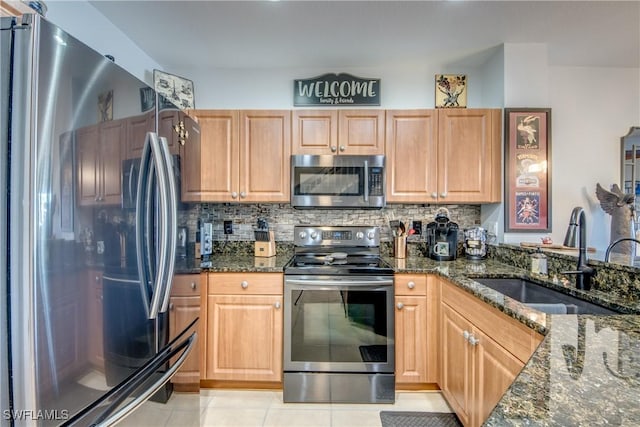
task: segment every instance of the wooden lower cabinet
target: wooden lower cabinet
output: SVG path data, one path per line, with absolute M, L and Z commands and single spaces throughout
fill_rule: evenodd
M 464 426 L 481 426 L 511 384 L 542 339 L 537 333 L 444 280 L 441 280 L 441 367 L 440 386 L 447 401 L 454 410 Z
M 204 380 L 254 382 L 282 382 L 283 304 L 283 276 L 279 273 L 209 273 L 206 309 L 206 354 L 204 364 Z
M 169 318 L 170 340 L 175 337 L 193 322 L 200 315 L 201 309 L 201 295 L 200 276 L 196 274 L 175 275 L 173 282 L 169 307 Z M 200 388 L 200 343 L 203 335 L 199 333 L 198 341 L 195 347 L 182 366 L 172 379 L 175 391 L 198 392 Z

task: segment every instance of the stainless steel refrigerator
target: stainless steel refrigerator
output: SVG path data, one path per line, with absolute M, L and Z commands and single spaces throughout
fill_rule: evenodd
M 171 123 L 187 124 L 193 139 L 198 137 L 197 125 L 178 109 L 156 99 L 155 91 L 114 63 L 39 16 L 1 18 L 0 237 L 0 425 L 113 425 L 145 405 L 162 405 L 172 397 L 171 378 L 195 346 L 197 320 L 170 338 L 167 311 L 175 260 L 179 190 L 180 144 L 185 142 L 185 131 L 176 137 Z M 198 400 L 192 412 L 198 414 Z

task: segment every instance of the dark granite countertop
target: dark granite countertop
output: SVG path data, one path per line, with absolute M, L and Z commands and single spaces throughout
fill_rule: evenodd
M 471 261 L 461 258 L 454 261 L 440 262 L 422 257 L 411 257 L 404 259 L 385 258 L 397 273 L 437 274 L 447 278 L 461 288 L 544 335 L 544 340 L 488 418 L 485 426 L 545 426 L 640 425 L 640 406 L 637 401 L 640 394 L 640 315 L 639 301 L 621 298 L 614 293 L 594 290 L 586 292 L 574 289 L 571 283 L 554 282 L 545 277 L 532 277 L 527 270 L 493 260 Z M 532 279 L 554 288 L 629 314 L 609 316 L 583 315 L 550 315 L 534 310 L 475 281 L 479 277 L 520 277 Z M 269 258 L 256 258 L 248 254 L 233 255 L 227 254 L 212 257 L 211 264 L 202 270 L 216 272 L 281 272 L 290 258 L 290 254 Z
M 473 262 L 462 259 L 449 262 L 438 262 L 423 258 L 397 259 L 387 258 L 397 273 L 432 273 L 442 275 L 477 297 L 545 335 L 541 344 L 486 421 L 484 426 L 553 426 L 640 425 L 640 406 L 637 401 L 640 394 L 640 315 L 548 315 L 529 308 L 522 304 L 474 281 L 473 277 L 531 277 L 526 270 L 490 260 Z M 574 290 L 571 283 L 551 283 L 548 278 L 532 277 L 552 288 L 564 288 L 564 291 L 627 313 L 640 313 L 640 305 L 635 301 L 622 299 L 610 292 L 586 291 Z

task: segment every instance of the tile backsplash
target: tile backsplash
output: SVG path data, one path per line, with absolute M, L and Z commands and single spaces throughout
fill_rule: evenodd
M 480 205 L 432 205 L 410 204 L 394 204 L 378 210 L 356 209 L 293 209 L 289 204 L 220 204 L 204 203 L 189 205 L 188 209 L 180 212 L 179 226 L 187 226 L 189 231 L 189 241 L 194 241 L 198 220 L 213 223 L 213 241 L 253 241 L 257 217 L 266 218 L 277 242 L 293 242 L 293 227 L 300 224 L 323 225 L 372 225 L 382 227 L 382 241 L 391 241 L 392 237 L 388 223 L 389 219 L 399 219 L 407 224 L 414 220 L 422 221 L 423 229 L 433 220 L 439 209 L 446 208 L 449 212 L 449 219 L 459 225 L 461 229 L 480 225 Z M 233 222 L 233 234 L 224 235 L 224 223 L 227 219 Z M 423 236 L 412 236 L 412 240 L 424 240 Z

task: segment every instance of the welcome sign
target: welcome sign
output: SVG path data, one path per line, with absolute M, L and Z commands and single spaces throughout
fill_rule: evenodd
M 328 73 L 317 77 L 308 79 L 294 79 L 294 106 L 334 106 L 339 105 L 360 106 L 365 105 L 376 106 L 380 106 L 380 79 L 372 79 L 362 78 L 343 73 L 338 74 L 332 73 Z

